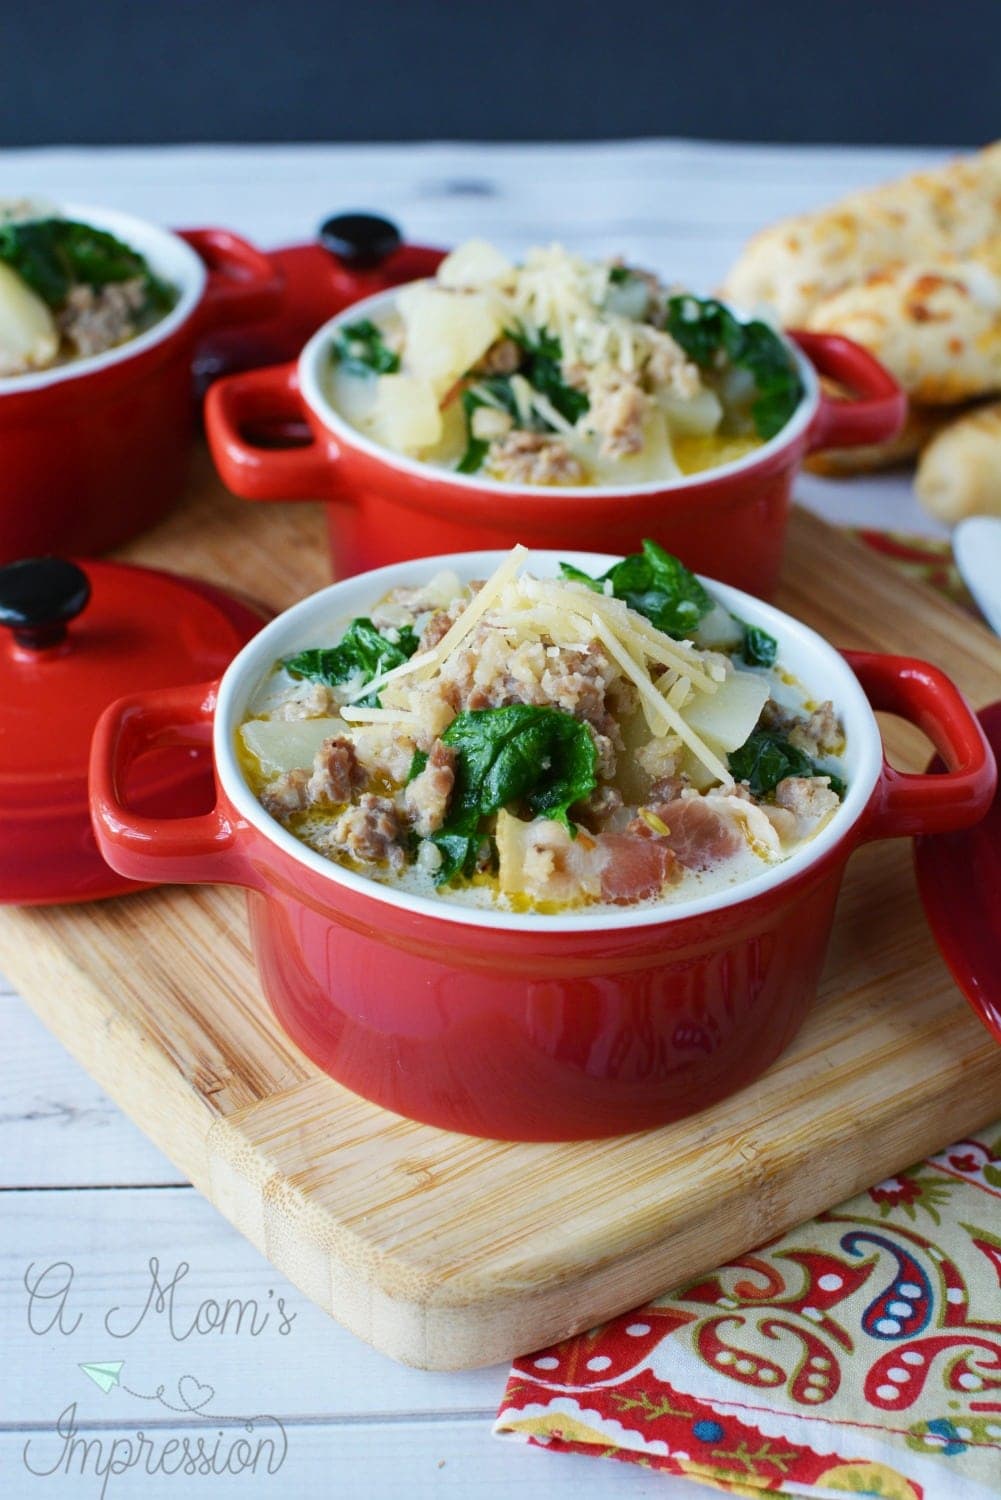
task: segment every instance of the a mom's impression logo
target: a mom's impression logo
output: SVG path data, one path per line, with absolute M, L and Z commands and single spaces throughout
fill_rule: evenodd
M 241 1415 L 220 1411 L 213 1386 L 196 1373 L 185 1373 L 172 1382 L 153 1382 L 139 1374 L 141 1362 L 119 1357 L 74 1362 L 74 1379 L 92 1382 L 109 1400 L 109 1415 L 98 1422 L 78 1420 L 78 1400 L 70 1399 L 49 1429 L 27 1438 L 21 1454 L 25 1471 L 39 1479 L 68 1475 L 91 1480 L 101 1500 L 122 1476 L 176 1476 L 189 1479 L 225 1475 L 271 1476 L 283 1468 L 288 1452 L 287 1434 L 279 1418 L 267 1414 Z M 106 1341 L 131 1339 L 151 1320 L 161 1322 L 172 1342 L 200 1342 L 208 1337 L 256 1339 L 289 1336 L 296 1316 L 272 1290 L 266 1299 L 204 1298 L 194 1306 L 184 1304 L 183 1284 L 191 1269 L 182 1261 L 168 1278 L 155 1256 L 148 1263 L 149 1281 L 145 1303 L 137 1315 L 115 1305 L 103 1312 L 102 1333 Z M 75 1339 L 85 1323 L 85 1314 L 74 1309 L 74 1267 L 62 1260 L 40 1268 L 32 1263 L 24 1274 L 27 1326 L 34 1336 Z M 133 1428 L 136 1400 L 146 1404 L 142 1420 Z M 119 1402 L 129 1408 L 119 1416 Z

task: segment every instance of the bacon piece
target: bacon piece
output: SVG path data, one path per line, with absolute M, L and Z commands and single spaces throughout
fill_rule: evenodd
M 683 796 L 669 802 L 656 804 L 643 810 L 648 817 L 641 815 L 630 822 L 626 832 L 639 838 L 664 844 L 685 868 L 698 871 L 708 870 L 737 853 L 746 843 L 736 823 L 705 803 L 700 797 Z

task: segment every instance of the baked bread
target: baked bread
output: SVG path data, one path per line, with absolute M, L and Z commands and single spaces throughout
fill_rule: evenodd
M 963 256 L 1001 233 L 1001 141 L 970 157 L 957 159 L 936 170 L 918 173 L 879 187 L 854 193 L 828 208 L 784 220 L 753 237 L 730 272 L 720 294 L 739 307 L 751 310 L 763 303 L 773 306 L 784 326 L 803 326 L 816 304 L 841 287 L 883 267 L 901 262 L 938 260 L 943 256 Z
M 925 449 L 918 465 L 914 488 L 927 511 L 950 525 L 972 514 L 1001 514 L 1001 400 L 975 409 L 947 426 Z
M 1001 239 L 994 245 L 966 258 L 923 259 L 874 271 L 817 302 L 806 319 L 810 330 L 842 334 L 865 346 L 887 367 L 914 402 L 950 405 L 1001 392 Z

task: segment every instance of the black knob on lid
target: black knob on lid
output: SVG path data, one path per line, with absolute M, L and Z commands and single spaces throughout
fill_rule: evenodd
M 360 270 L 375 268 L 402 245 L 402 236 L 396 225 L 383 217 L 362 213 L 345 213 L 330 217 L 320 227 L 319 238 L 322 245 L 349 267 Z
M 84 571 L 74 563 L 64 559 L 47 557 L 20 561 L 0 567 L 0 625 L 8 627 L 19 645 L 31 649 L 44 649 L 57 644 L 65 638 L 68 623 L 82 612 L 90 598 L 90 583 Z

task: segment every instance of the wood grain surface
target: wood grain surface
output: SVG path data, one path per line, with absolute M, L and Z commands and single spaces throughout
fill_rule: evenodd
M 309 1297 L 374 1346 L 420 1368 L 464 1368 L 490 1363 L 586 1327 L 752 1247 L 1001 1113 L 1001 1054 L 969 1013 L 933 947 L 914 890 L 909 847 L 903 842 L 862 849 L 850 866 L 819 1001 L 790 1050 L 757 1085 L 703 1114 L 655 1132 L 597 1144 L 515 1145 L 481 1141 L 407 1122 L 357 1098 L 321 1074 L 279 1031 L 261 996 L 247 943 L 241 894 L 225 890 L 161 890 L 88 907 L 0 911 L 0 965 L 45 1023 L 202 1192 Z M 781 604 L 841 645 L 920 651 L 952 673 L 978 705 L 998 696 L 1001 656 L 997 641 L 960 610 L 901 578 L 881 559 L 801 511 L 793 518 Z M 316 506 L 251 506 L 222 494 L 202 455 L 186 508 L 127 552 L 128 557 L 229 584 L 280 609 L 329 580 L 321 514 Z M 916 731 L 889 724 L 890 756 L 904 766 L 920 765 L 928 750 Z

